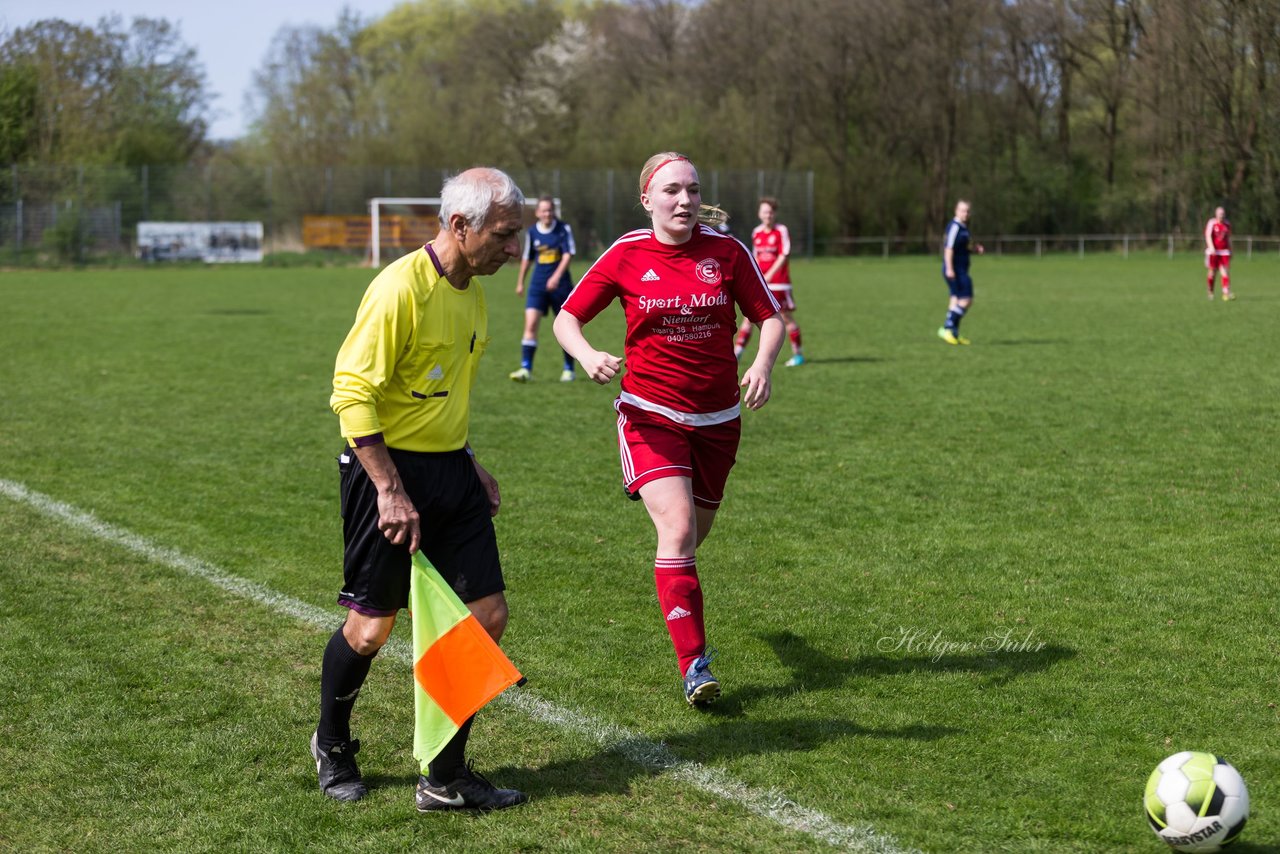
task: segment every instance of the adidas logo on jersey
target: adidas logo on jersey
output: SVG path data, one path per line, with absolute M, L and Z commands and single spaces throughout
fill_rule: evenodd
M 642 282 L 658 281 L 661 279 L 651 267 L 641 278 Z
M 667 621 L 671 621 L 691 616 L 691 612 L 677 605 L 667 614 L 666 619 Z
M 443 379 L 444 375 L 442 368 L 438 365 L 435 365 L 427 375 L 427 379 L 432 380 L 438 380 Z

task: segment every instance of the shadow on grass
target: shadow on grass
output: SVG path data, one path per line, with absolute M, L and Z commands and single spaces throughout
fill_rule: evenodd
M 629 794 L 634 781 L 658 773 L 638 764 L 619 752 L 604 750 L 590 756 L 556 761 L 536 768 L 522 767 L 505 767 L 481 772 L 498 787 L 515 788 L 525 792 L 535 799 Z
M 831 741 L 852 738 L 934 741 L 962 732 L 957 728 L 918 722 L 896 727 L 870 727 L 848 719 L 820 716 L 748 717 L 745 710 L 765 700 L 778 709 L 778 702 L 797 693 L 839 688 L 856 679 L 917 674 L 968 672 L 985 676 L 989 685 L 1002 685 L 1021 675 L 1045 670 L 1076 655 L 1073 649 L 1055 646 L 1021 652 L 944 654 L 867 655 L 851 659 L 835 657 L 814 648 L 806 639 L 786 630 L 761 636 L 790 671 L 790 683 L 779 686 L 740 685 L 703 713 L 706 725 L 660 737 L 642 736 L 615 744 L 586 756 L 553 762 L 536 768 L 498 766 L 479 744 L 480 770 L 497 786 L 518 788 L 535 798 L 628 795 L 636 780 L 661 774 L 690 761 L 714 766 L 750 755 L 812 751 Z M 418 777 L 407 774 L 372 774 L 365 778 L 371 788 L 403 788 L 411 791 Z M 1236 851 L 1265 850 L 1239 846 Z
M 988 652 L 979 650 L 956 653 L 937 654 L 929 651 L 899 655 L 866 655 L 852 659 L 838 658 L 814 648 L 803 638 L 788 630 L 761 636 L 772 648 L 779 659 L 791 672 L 790 684 L 771 687 L 748 686 L 733 697 L 742 707 L 763 700 L 770 700 L 800 692 L 838 688 L 855 679 L 922 673 L 970 672 L 988 677 L 986 683 L 992 686 L 1003 685 L 1022 675 L 1042 671 L 1076 656 L 1076 651 L 1066 647 L 1051 645 L 1019 651 Z M 725 712 L 732 713 L 731 702 Z
M 762 636 L 792 674 L 788 684 L 770 687 L 739 685 L 704 713 L 705 726 L 654 737 L 642 736 L 603 748 L 587 756 L 557 761 L 535 768 L 492 765 L 481 755 L 482 770 L 497 786 L 518 788 L 537 798 L 548 798 L 629 794 L 636 780 L 661 774 L 690 761 L 714 766 L 752 755 L 812 751 L 829 742 L 850 738 L 934 741 L 962 732 L 959 728 L 918 722 L 896 727 L 870 727 L 848 719 L 817 715 L 779 718 L 766 715 L 746 716 L 747 708 L 766 700 L 779 709 L 777 701 L 800 692 L 839 688 L 856 679 L 923 673 L 972 672 L 990 677 L 988 684 L 1000 685 L 1023 674 L 1040 671 L 1077 655 L 1073 649 L 1047 646 L 1039 650 L 1014 653 L 923 655 L 872 655 L 851 659 L 836 658 L 814 648 L 803 638 L 789 631 Z M 371 786 L 414 786 L 415 775 L 382 775 L 366 778 Z
M 411 793 L 417 783 L 418 775 L 415 771 L 403 773 L 362 774 L 362 778 L 369 789 L 396 788 L 405 789 Z M 315 779 L 310 779 L 311 786 L 315 788 Z M 314 774 L 308 776 L 313 778 Z
M 915 723 L 899 727 L 867 727 L 850 720 L 815 717 L 792 717 L 730 720 L 718 719 L 713 728 L 671 735 L 663 741 L 678 755 L 703 760 L 730 760 L 756 754 L 783 752 L 805 752 L 813 750 L 830 741 L 854 737 L 874 739 L 903 739 L 917 741 L 933 741 L 961 732 L 956 728 Z M 731 701 L 720 708 L 727 709 Z
M 852 737 L 891 739 L 936 740 L 959 731 L 952 728 L 916 724 L 895 728 L 871 728 L 841 719 L 796 717 L 780 719 L 740 720 L 719 720 L 691 732 L 680 732 L 655 741 L 644 737 L 620 743 L 589 756 L 555 762 L 536 768 L 496 768 L 490 778 L 496 785 L 520 788 L 539 798 L 628 793 L 635 779 L 653 777 L 692 762 L 715 765 L 727 760 L 755 754 L 810 751 L 829 741 Z

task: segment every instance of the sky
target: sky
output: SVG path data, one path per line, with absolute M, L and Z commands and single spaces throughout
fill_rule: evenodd
M 250 88 L 254 71 L 260 68 L 275 34 L 282 26 L 311 24 L 332 28 L 344 6 L 349 6 L 365 18 L 376 18 L 391 10 L 400 0 L 250 0 L 206 0 L 196 3 L 163 0 L 0 0 L 0 31 L 13 30 L 42 19 L 55 18 L 94 26 L 101 17 L 117 13 L 126 24 L 135 17 L 165 18 L 178 24 L 183 42 L 194 47 L 205 70 L 212 101 L 211 140 L 238 138 L 246 131 L 249 117 L 244 114 L 243 101 Z

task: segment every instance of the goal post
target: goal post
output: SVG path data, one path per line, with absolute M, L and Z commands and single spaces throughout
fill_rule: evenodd
M 368 256 L 371 266 L 376 269 L 381 267 L 384 249 L 394 253 L 393 258 L 433 240 L 440 228 L 439 212 L 441 199 L 437 197 L 374 197 L 369 200 L 369 241 Z M 537 199 L 526 200 L 523 220 L 526 228 L 534 224 Z M 560 214 L 560 198 L 554 198 L 554 205 L 557 218 Z
M 429 242 L 439 230 L 439 213 L 440 197 L 376 197 L 369 200 L 370 227 L 369 254 L 371 266 L 380 269 L 383 248 L 394 250 L 406 249 L 414 244 L 405 242 L 411 236 L 426 236 L 419 244 Z

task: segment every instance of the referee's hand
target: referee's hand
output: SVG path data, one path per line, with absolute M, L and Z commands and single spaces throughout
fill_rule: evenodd
M 417 553 L 420 541 L 419 515 L 406 494 L 400 490 L 378 491 L 379 528 L 387 539 L 393 544 L 400 545 L 407 542 L 410 554 Z
M 498 514 L 501 502 L 500 491 L 496 480 L 485 468 L 475 461 L 473 456 L 472 461 L 475 469 L 489 500 L 491 517 Z

